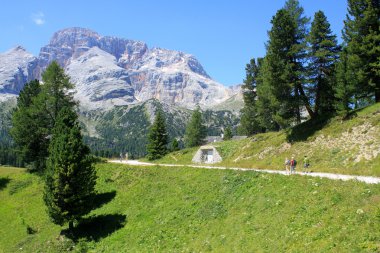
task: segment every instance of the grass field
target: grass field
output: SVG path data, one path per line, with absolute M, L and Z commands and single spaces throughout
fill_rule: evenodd
M 352 181 L 347 182 L 297 176 L 287 176 L 225 170 L 206 170 L 189 168 L 137 167 L 114 164 L 97 164 L 98 177 L 96 209 L 77 226 L 72 239 L 60 236 L 61 228 L 51 223 L 48 218 L 42 201 L 43 183 L 39 177 L 26 173 L 23 169 L 0 167 L 0 252 L 104 252 L 380 252 L 380 185 L 369 185 Z
M 212 144 L 217 148 L 224 161 L 216 165 L 250 168 L 283 170 L 285 157 L 290 158 L 294 155 L 298 161 L 299 169 L 302 167 L 302 162 L 304 155 L 308 155 L 311 165 L 311 171 L 359 175 L 380 176 L 380 102 L 364 109 L 353 112 L 350 119 L 344 120 L 338 117 L 327 120 L 321 120 L 317 122 L 305 122 L 293 128 L 278 132 L 272 132 L 255 135 L 246 139 L 220 142 Z M 192 164 L 191 160 L 198 148 L 186 149 L 171 153 L 156 162 L 163 163 Z

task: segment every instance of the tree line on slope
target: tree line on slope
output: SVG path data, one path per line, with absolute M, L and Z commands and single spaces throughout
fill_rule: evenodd
M 276 131 L 298 124 L 306 118 L 316 120 L 338 114 L 347 117 L 352 109 L 356 109 L 374 102 L 380 102 L 380 45 L 379 22 L 380 10 L 378 1 L 370 0 L 348 0 L 348 14 L 344 23 L 343 34 L 344 41 L 342 45 L 338 45 L 336 37 L 331 31 L 329 22 L 322 11 L 316 12 L 310 27 L 310 19 L 304 15 L 304 10 L 300 5 L 298 0 L 288 0 L 283 8 L 278 11 L 271 20 L 272 28 L 268 33 L 269 38 L 266 44 L 266 55 L 262 58 L 252 59 L 246 67 L 246 76 L 243 87 L 243 96 L 245 104 L 241 112 L 241 124 L 238 132 L 248 135 L 252 135 L 259 132 Z
M 167 154 L 170 151 L 175 151 L 180 149 L 177 138 L 173 138 L 169 149 L 169 143 L 168 134 L 166 128 L 165 119 L 162 111 L 158 110 L 153 124 L 152 125 L 149 130 L 148 138 L 147 151 L 147 158 L 150 160 L 155 160 L 160 158 Z M 207 129 L 203 121 L 202 113 L 199 107 L 197 107 L 192 114 L 191 118 L 189 122 L 186 127 L 186 130 L 184 138 L 185 146 L 189 148 L 192 147 L 199 146 L 203 144 L 207 134 Z

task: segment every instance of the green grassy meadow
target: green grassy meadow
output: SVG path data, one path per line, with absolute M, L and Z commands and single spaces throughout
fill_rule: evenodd
M 364 109 L 353 112 L 350 119 L 344 120 L 338 117 L 314 122 L 307 121 L 293 128 L 277 132 L 258 134 L 246 139 L 218 142 L 213 144 L 223 158 L 222 162 L 215 165 L 249 168 L 265 169 L 284 170 L 284 161 L 286 157 L 294 156 L 298 162 L 298 168 L 301 169 L 304 155 L 309 157 L 312 171 L 373 176 L 380 176 L 380 102 Z M 198 148 L 192 148 L 171 153 L 156 162 L 161 163 L 192 164 L 191 160 Z
M 60 235 L 62 228 L 51 223 L 46 213 L 42 198 L 44 180 L 19 168 L 0 167 L 0 252 L 257 252 L 380 252 L 380 186 L 351 181 L 347 182 L 296 176 L 271 175 L 263 173 L 226 170 L 210 170 L 190 168 L 141 167 L 113 164 L 97 164 L 98 179 L 96 208 L 77 226 L 73 236 L 68 238 Z

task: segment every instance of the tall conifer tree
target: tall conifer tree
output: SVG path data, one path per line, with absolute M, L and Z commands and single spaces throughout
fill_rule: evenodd
M 244 106 L 241 112 L 241 118 L 240 122 L 239 131 L 242 134 L 250 136 L 260 131 L 261 129 L 258 120 L 258 115 L 256 101 L 258 99 L 257 94 L 257 80 L 259 72 L 259 60 L 251 59 L 250 63 L 246 67 L 246 78 L 242 86 L 243 94 Z
M 335 89 L 335 95 L 337 99 L 336 102 L 336 109 L 338 113 L 343 115 L 344 117 L 348 115 L 350 110 L 354 107 L 356 86 L 355 85 L 355 73 L 351 72 L 349 66 L 349 61 L 348 57 L 347 48 L 343 48 L 338 61 L 336 65 L 336 75 L 335 80 L 336 84 Z
M 165 120 L 163 114 L 159 109 L 157 113 L 156 112 L 155 120 L 153 124 L 150 129 L 148 136 L 147 153 L 147 157 L 149 160 L 153 160 L 158 159 L 164 156 L 168 151 L 168 135 L 166 129 Z
M 348 0 L 348 14 L 344 23 L 343 36 L 345 43 L 347 46 L 348 67 L 349 71 L 355 73 L 356 89 L 357 98 L 369 98 L 374 96 L 376 102 L 380 102 L 380 30 L 380 2 L 377 0 Z
M 18 101 L 18 108 L 13 116 L 13 128 L 11 132 L 17 143 L 23 151 L 24 157 L 27 162 L 31 163 L 33 169 L 43 170 L 45 166 L 45 161 L 48 155 L 48 148 L 57 116 L 60 110 L 64 107 L 74 108 L 75 104 L 72 97 L 69 92 L 74 86 L 69 81 L 69 77 L 65 74 L 63 69 L 59 66 L 57 62 L 53 61 L 47 68 L 42 75 L 43 85 L 39 86 L 38 81 L 32 81 L 25 89 L 22 93 L 21 97 Z M 25 136 L 25 132 L 29 128 L 29 134 Z
M 190 147 L 199 146 L 203 144 L 205 138 L 207 133 L 206 128 L 203 123 L 202 116 L 202 114 L 199 107 L 197 107 L 197 108 L 193 113 L 189 122 L 186 128 L 185 139 L 185 143 L 186 147 Z
M 45 121 L 37 120 L 42 115 L 36 108 L 34 102 L 36 98 L 41 92 L 41 86 L 38 80 L 33 80 L 25 85 L 21 91 L 17 100 L 17 106 L 12 116 L 12 123 L 13 127 L 9 130 L 19 149 L 22 159 L 30 166 L 29 168 L 33 170 L 37 169 L 41 169 L 44 165 L 48 150 L 48 140 L 45 134 L 41 129 Z
M 298 84 L 297 67 L 294 62 L 295 56 L 292 50 L 296 42 L 296 24 L 288 11 L 281 9 L 276 14 L 271 21 L 272 27 L 268 34 L 269 34 L 269 40 L 267 44 L 267 53 L 266 57 L 267 71 L 263 78 L 264 86 L 268 87 L 269 91 L 272 95 L 271 99 L 269 100 L 271 109 L 274 113 L 273 118 L 278 125 L 283 128 L 288 126 L 293 122 L 297 120 L 297 113 L 299 110 Z
M 306 39 L 309 32 L 309 27 L 310 19 L 304 15 L 304 8 L 300 5 L 298 0 L 287 0 L 284 8 L 290 15 L 295 23 L 295 29 L 293 45 L 289 50 L 289 54 L 292 58 L 292 70 L 294 73 L 294 78 L 292 81 L 295 88 L 293 101 L 298 104 L 298 108 L 296 108 L 297 121 L 300 122 L 301 118 L 301 106 L 305 107 L 310 117 L 314 117 L 314 112 L 311 107 L 310 98 L 305 90 L 306 78 L 306 68 L 305 70 L 307 59 L 307 43 Z
M 70 230 L 73 226 L 74 222 L 84 215 L 89 213 L 92 208 L 92 203 L 95 192 L 96 174 L 89 148 L 83 142 L 81 132 L 76 113 L 71 108 L 65 107 L 57 114 L 56 122 L 52 132 L 53 133 L 51 142 L 49 146 L 49 157 L 47 163 L 46 180 L 45 184 L 44 199 L 50 217 L 54 223 L 62 226 L 68 222 Z
M 317 115 L 333 113 L 335 108 L 334 84 L 335 64 L 338 58 L 339 48 L 337 45 L 336 36 L 332 34 L 329 23 L 326 17 L 322 11 L 315 12 L 315 14 L 308 39 L 310 45 L 309 52 L 308 72 L 310 85 L 309 90 L 314 101 L 314 113 Z

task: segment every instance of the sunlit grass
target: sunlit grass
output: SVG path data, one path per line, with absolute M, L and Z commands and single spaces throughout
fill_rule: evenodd
M 59 236 L 61 229 L 49 221 L 42 200 L 43 181 L 36 176 L 31 175 L 20 169 L 0 168 L 0 183 L 1 214 L 0 223 L 0 252 L 29 252 L 61 252 L 87 250 L 91 252 L 265 252 L 376 252 L 380 250 L 380 187 L 352 181 L 346 182 L 296 176 L 287 176 L 225 170 L 208 170 L 189 168 L 141 167 L 113 164 L 98 164 L 97 169 L 99 178 L 97 188 L 100 193 L 113 193 L 109 200 L 91 213 L 90 217 L 109 217 L 126 216 L 126 223 L 105 234 L 101 234 L 102 227 L 94 224 L 87 233 L 95 237 L 85 236 L 76 244 Z M 28 235 L 27 225 L 36 231 Z M 17 191 L 11 193 L 16 185 Z M 19 182 L 32 182 L 26 184 Z

